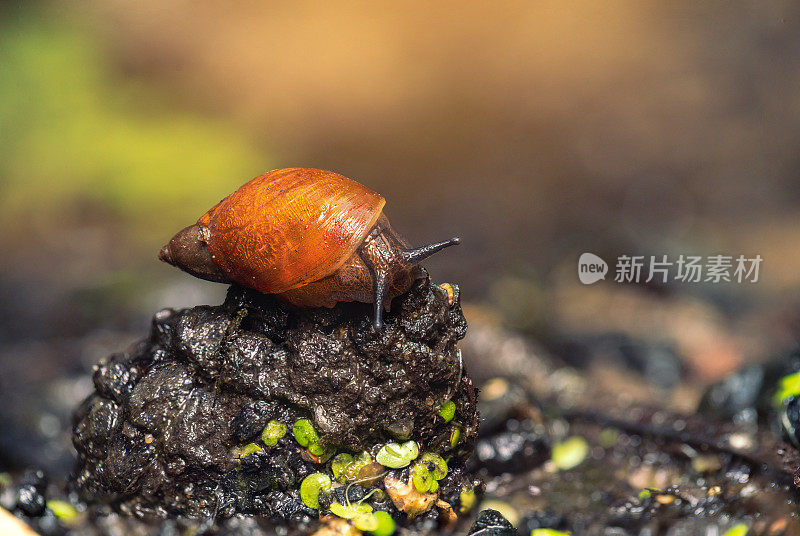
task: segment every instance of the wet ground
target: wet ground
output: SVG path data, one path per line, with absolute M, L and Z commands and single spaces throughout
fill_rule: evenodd
M 797 516 L 797 473 L 800 457 L 780 426 L 780 412 L 770 403 L 780 378 L 795 365 L 793 354 L 779 355 L 768 364 L 754 366 L 709 390 L 689 374 L 694 364 L 684 356 L 641 338 L 612 334 L 601 336 L 565 333 L 545 340 L 505 329 L 486 308 L 466 307 L 471 334 L 461 344 L 465 365 L 479 388 L 482 425 L 475 451 L 467 466 L 485 481 L 485 493 L 477 495 L 474 508 L 451 525 L 433 517 L 403 531 L 414 533 L 468 533 L 480 510 L 496 509 L 524 536 L 541 527 L 577 534 L 694 535 L 719 536 L 743 524 L 751 534 L 788 535 L 800 534 Z M 103 506 L 88 506 L 67 486 L 67 474 L 74 469 L 75 455 L 70 443 L 70 414 L 92 388 L 88 368 L 112 351 L 121 350 L 139 334 L 110 331 L 51 344 L 39 343 L 3 349 L 2 365 L 23 380 L 13 385 L 5 381 L 0 448 L 1 487 L 0 504 L 44 534 L 265 534 L 297 531 L 265 516 L 158 521 L 134 519 Z M 71 353 L 80 363 L 56 381 L 24 364 L 38 355 Z M 488 534 L 503 534 L 502 527 L 493 525 Z M 41 468 L 41 474 L 24 469 Z

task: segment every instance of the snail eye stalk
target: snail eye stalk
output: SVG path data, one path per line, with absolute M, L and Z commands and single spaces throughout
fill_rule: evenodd
M 460 244 L 460 237 L 455 237 L 448 240 L 431 244 L 417 248 L 404 250 L 402 253 L 405 261 L 410 264 L 415 264 L 450 246 Z

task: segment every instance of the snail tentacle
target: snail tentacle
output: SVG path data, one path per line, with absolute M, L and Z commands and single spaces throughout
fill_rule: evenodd
M 402 252 L 403 257 L 406 262 L 410 264 L 416 264 L 447 247 L 461 243 L 459 237 L 455 237 L 448 240 L 431 244 L 417 248 L 407 249 Z

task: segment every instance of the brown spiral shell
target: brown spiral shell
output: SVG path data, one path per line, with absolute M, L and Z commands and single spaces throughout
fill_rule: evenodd
M 334 273 L 350 258 L 380 217 L 385 201 L 382 196 L 360 184 L 334 172 L 304 168 L 288 168 L 269 172 L 250 181 L 216 205 L 198 220 L 202 239 L 206 244 L 215 265 L 233 281 L 265 293 L 278 294 L 321 279 Z

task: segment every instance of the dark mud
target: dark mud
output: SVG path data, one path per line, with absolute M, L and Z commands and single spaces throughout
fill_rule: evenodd
M 383 332 L 378 333 L 370 326 L 371 308 L 358 304 L 341 304 L 332 309 L 298 310 L 269 297 L 238 286 L 232 286 L 223 305 L 161 311 L 154 317 L 150 336 L 127 353 L 112 356 L 98 366 L 94 375 L 95 391 L 75 414 L 73 442 L 80 458 L 74 484 L 85 500 L 141 517 L 183 517 L 225 519 L 237 514 L 262 515 L 278 523 L 310 528 L 317 518 L 317 510 L 305 505 L 298 492 L 302 479 L 315 472 L 330 474 L 333 454 L 368 452 L 374 461 L 382 444 L 414 440 L 422 452 L 432 452 L 448 459 L 449 472 L 441 482 L 438 497 L 457 506 L 460 492 L 475 485 L 463 465 L 472 452 L 478 425 L 475 392 L 455 343 L 467 333 L 457 294 L 451 300 L 443 289 L 422 279 L 406 294 L 394 301 Z M 309 419 L 320 438 L 318 449 L 304 448 L 293 435 L 291 427 L 300 419 Z M 289 430 L 272 445 L 260 443 L 260 434 L 270 420 L 283 424 Z M 377 510 L 388 510 L 402 523 L 405 519 L 383 492 L 363 500 Z M 455 417 L 447 421 L 437 414 L 447 400 L 455 403 Z M 409 469 L 390 472 L 407 480 Z M 249 454 L 241 450 L 249 443 L 259 447 Z M 372 488 L 383 488 L 381 479 L 373 479 Z
M 157 314 L 151 337 L 126 354 L 109 358 L 96 372 L 96 391 L 80 411 L 76 437 L 81 455 L 80 489 L 37 472 L 0 474 L 0 504 L 47 536 L 218 534 L 245 536 L 339 531 L 354 536 L 359 533 L 352 521 L 340 523 L 331 513 L 332 504 L 360 503 L 394 516 L 401 534 L 424 536 L 432 534 L 528 535 L 536 528 L 572 534 L 650 536 L 657 534 L 719 536 L 736 527 L 748 527 L 747 535 L 800 536 L 798 514 L 800 456 L 790 434 L 800 422 L 796 415 L 797 393 L 788 393 L 781 407 L 775 405 L 775 392 L 782 379 L 797 372 L 797 353 L 787 353 L 770 363 L 748 366 L 693 396 L 697 407 L 688 407 L 686 381 L 671 386 L 624 360 L 603 365 L 546 352 L 531 339 L 479 320 L 472 320 L 471 336 L 458 344 L 481 389 L 477 404 L 483 423 L 476 434 L 474 389 L 453 358 L 463 325 L 457 297 L 451 306 L 435 286 L 420 286 L 394 304 L 385 335 L 368 333 L 369 308 L 349 304 L 344 311 L 293 311 L 262 296 L 233 288 L 224 305 Z M 455 522 L 437 505 L 409 521 L 386 495 L 386 473 L 407 482 L 410 467 L 387 471 L 365 483 L 334 484 L 329 492 L 319 494 L 319 510 L 307 507 L 296 488 L 308 473 L 332 474 L 333 459 L 319 463 L 289 432 L 270 447 L 260 441 L 261 431 L 271 419 L 287 423 L 307 417 L 338 453 L 371 452 L 386 442 L 402 442 L 409 426 L 421 449 L 448 456 L 448 473 L 436 495 L 455 508 Z M 368 399 L 350 404 L 346 377 L 355 375 L 367 386 L 400 385 L 386 391 L 386 404 Z M 454 420 L 446 423 L 418 392 L 446 398 L 450 384 L 457 409 Z M 394 352 L 398 344 L 418 360 L 428 360 L 429 372 L 395 366 L 400 357 L 378 362 L 379 352 Z M 587 449 L 566 466 L 556 453 L 576 437 Z M 474 474 L 481 478 L 470 513 L 460 492 L 475 484 Z M 454 450 L 443 437 L 459 423 L 462 434 Z M 418 309 L 426 312 L 425 326 L 403 327 Z M 361 369 L 351 367 L 336 347 L 368 363 Z M 72 520 L 52 504 L 54 498 L 75 506 Z M 243 445 L 258 444 L 262 450 L 242 457 Z M 332 409 L 320 420 L 316 402 Z M 265 355 L 261 368 L 249 360 L 255 355 Z M 313 330 L 310 337 L 298 337 L 300 328 Z M 373 427 L 364 413 L 380 419 Z M 345 326 L 341 332 L 330 327 L 340 321 Z

